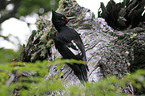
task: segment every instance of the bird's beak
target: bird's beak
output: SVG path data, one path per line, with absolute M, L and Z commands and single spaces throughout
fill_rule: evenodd
M 66 17 L 65 15 L 66 20 L 65 18 L 65 22 L 69 22 L 71 20 L 75 18 L 76 17 Z
M 68 21 L 76 18 L 74 17 L 67 17 Z

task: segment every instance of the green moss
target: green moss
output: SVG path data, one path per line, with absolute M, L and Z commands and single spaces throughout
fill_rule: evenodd
M 29 95 L 44 96 L 53 93 L 56 95 L 69 96 L 83 96 L 81 95 L 90 96 L 102 96 L 106 95 L 111 96 L 132 96 L 132 94 L 124 94 L 123 91 L 122 87 L 123 87 L 128 84 L 129 84 L 128 88 L 132 88 L 132 87 L 136 88 L 138 90 L 143 90 L 143 89 L 145 86 L 145 79 L 144 74 L 145 76 L 145 70 L 139 70 L 135 73 L 126 75 L 124 78 L 120 79 L 114 76 L 110 76 L 106 78 L 102 79 L 97 82 L 86 82 L 85 86 L 80 83 L 81 84 L 74 85 L 70 85 L 66 87 L 66 82 L 65 80 L 61 80 L 59 77 L 63 75 L 62 71 L 61 73 L 53 77 L 49 76 L 48 73 L 50 67 L 55 64 L 59 65 L 57 68 L 58 71 L 65 63 L 82 63 L 81 61 L 73 60 L 64 60 L 58 59 L 55 61 L 50 61 L 52 62 L 44 61 L 42 62 L 38 61 L 35 63 L 31 63 L 17 62 L 10 64 L 11 63 L 3 65 L 2 63 L 0 66 L 0 94 L 4 96 L 12 95 L 14 89 L 19 89 L 21 96 Z M 9 81 L 12 73 L 15 77 L 14 76 L 15 80 L 17 77 L 17 81 L 15 82 L 11 82 L 8 84 Z M 47 77 L 48 78 L 47 80 L 43 79 Z M 131 90 L 134 92 L 134 90 L 132 89 Z
M 0 48 L 0 64 L 9 63 L 7 62 L 12 62 L 13 60 L 14 59 L 18 56 L 20 52 L 19 51 L 15 51 L 12 49 L 8 49 Z

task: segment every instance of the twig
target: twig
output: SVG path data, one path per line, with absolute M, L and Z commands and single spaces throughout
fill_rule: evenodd
M 9 86 L 11 82 L 13 82 L 15 78 L 15 76 L 16 75 L 12 74 L 11 73 L 10 78 L 6 83 L 6 86 Z

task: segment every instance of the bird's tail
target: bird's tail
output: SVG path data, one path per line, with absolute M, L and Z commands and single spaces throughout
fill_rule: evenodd
M 88 71 L 88 66 L 83 64 L 73 64 L 69 67 L 71 67 L 74 72 L 74 73 L 78 78 L 81 82 L 89 81 L 88 80 L 87 73 L 89 70 Z

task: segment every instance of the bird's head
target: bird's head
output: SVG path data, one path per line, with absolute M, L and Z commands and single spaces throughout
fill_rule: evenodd
M 52 11 L 52 23 L 56 26 L 61 26 L 66 25 L 69 21 L 71 19 L 75 17 L 68 17 L 56 12 L 53 10 Z

